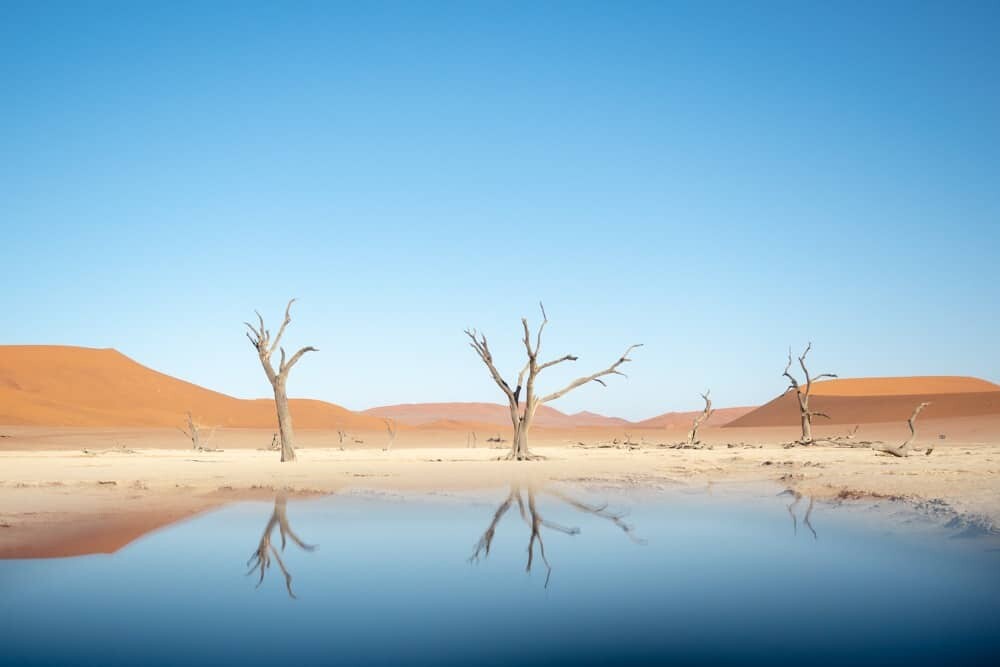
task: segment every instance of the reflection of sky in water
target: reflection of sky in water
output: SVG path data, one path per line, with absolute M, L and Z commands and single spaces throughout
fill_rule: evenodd
M 808 502 L 800 503 L 797 535 L 785 507 L 789 498 L 721 498 L 681 495 L 612 498 L 612 506 L 629 509 L 628 520 L 647 544 L 638 546 L 609 521 L 582 512 L 541 491 L 537 505 L 545 520 L 582 529 L 577 536 L 541 529 L 553 575 L 546 589 L 544 566 L 537 560 L 530 576 L 524 572 L 530 530 L 513 506 L 498 526 L 489 558 L 472 565 L 467 560 L 507 492 L 498 489 L 487 502 L 424 497 L 410 502 L 352 495 L 288 503 L 288 518 L 295 533 L 320 548 L 311 554 L 290 543 L 283 554 L 298 600 L 289 599 L 276 563 L 258 590 L 244 568 L 274 508 L 272 503 L 241 503 L 148 536 L 115 555 L 58 560 L 0 562 L 0 629 L 5 661 L 23 664 L 281 664 L 298 660 L 308 664 L 574 664 L 739 663 L 869 664 L 989 664 L 1000 647 L 1000 555 L 981 540 L 947 539 L 938 532 L 907 529 L 891 519 L 858 510 L 817 505 L 812 517 L 818 541 L 800 523 Z

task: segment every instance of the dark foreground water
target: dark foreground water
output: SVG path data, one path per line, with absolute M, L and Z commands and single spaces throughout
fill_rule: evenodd
M 0 660 L 7 664 L 138 665 L 349 665 L 892 664 L 921 665 L 1000 664 L 1000 551 L 994 538 L 954 536 L 889 507 L 815 505 L 806 523 L 808 498 L 786 511 L 791 498 L 771 494 L 595 493 L 561 487 L 565 494 L 514 488 L 473 495 L 405 497 L 359 493 L 298 502 L 237 504 L 149 535 L 112 556 L 0 562 Z M 268 523 L 282 563 L 273 558 L 258 589 L 259 570 L 246 577 L 245 561 L 259 548 Z M 290 541 L 280 552 L 282 524 L 313 551 Z M 537 528 L 530 574 L 525 572 L 533 529 Z M 499 512 L 492 539 L 487 532 Z M 282 564 L 292 578 L 287 589 Z

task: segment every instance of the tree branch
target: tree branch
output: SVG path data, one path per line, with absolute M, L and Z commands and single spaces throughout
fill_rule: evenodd
M 287 303 L 284 319 L 276 337 L 269 347 L 269 354 L 271 354 L 279 345 L 286 328 L 291 321 L 290 312 L 291 305 L 297 300 L 293 298 Z
M 468 329 L 464 331 L 471 340 L 470 346 L 475 350 L 488 369 L 491 376 L 508 398 L 512 409 L 516 410 L 518 402 L 518 398 L 508 385 L 494 365 L 492 355 L 489 349 L 487 339 L 485 335 L 478 334 L 475 329 Z
M 285 352 L 283 348 L 281 348 L 281 353 L 282 357 L 280 371 L 284 373 L 291 369 L 301 358 L 306 352 L 319 352 L 318 348 L 312 346 L 308 346 L 300 349 L 290 358 L 287 364 L 285 362 Z
M 617 369 L 622 364 L 632 361 L 628 356 L 632 350 L 642 346 L 642 344 L 634 344 L 629 347 L 616 362 L 607 368 L 591 375 L 579 378 L 560 390 L 547 395 L 541 398 L 538 402 L 545 403 L 557 399 L 576 388 L 595 380 L 606 387 L 605 383 L 599 379 L 604 376 L 611 375 L 620 375 L 624 376 L 626 375 Z

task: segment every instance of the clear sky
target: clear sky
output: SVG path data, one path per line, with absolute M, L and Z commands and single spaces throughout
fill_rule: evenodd
M 577 366 L 541 379 L 543 390 L 607 365 L 631 342 L 643 342 L 625 379 L 585 387 L 552 405 L 565 411 L 590 410 L 632 418 L 700 406 L 699 392 L 710 386 L 719 406 L 763 402 L 785 389 L 780 375 L 788 346 L 814 341 L 814 369 L 847 375 L 966 374 L 1000 381 L 1000 4 L 993 2 L 362 2 L 355 3 L 7 2 L 0 7 L 0 342 L 114 347 L 149 366 L 236 396 L 268 396 L 269 386 L 240 327 L 258 307 L 275 330 L 288 297 L 298 297 L 286 345 L 316 345 L 322 352 L 305 357 L 289 379 L 290 394 L 324 399 L 356 409 L 395 402 L 497 400 L 502 398 L 462 336 L 465 326 L 487 331 L 502 369 L 512 378 L 521 365 L 520 316 L 537 321 L 540 298 L 551 316 L 542 355 L 578 354 Z

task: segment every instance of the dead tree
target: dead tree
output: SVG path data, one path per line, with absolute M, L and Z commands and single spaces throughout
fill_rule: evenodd
M 186 414 L 187 428 L 178 427 L 179 431 L 191 440 L 193 449 L 197 451 L 213 451 L 208 448 L 208 445 L 215 433 L 217 427 L 213 427 L 204 442 L 201 441 L 201 426 L 194 421 L 192 414 L 189 410 Z
M 390 419 L 383 419 L 385 424 L 388 436 L 388 443 L 383 447 L 383 451 L 388 451 L 393 447 L 397 432 L 397 427 L 394 421 Z
M 486 366 L 491 376 L 508 400 L 514 434 L 510 452 L 505 458 L 509 460 L 526 460 L 540 458 L 529 453 L 528 444 L 528 434 L 539 405 L 558 399 L 572 390 L 591 382 L 597 382 L 606 387 L 606 383 L 599 378 L 610 375 L 626 375 L 617 369 L 623 364 L 632 360 L 627 355 L 640 345 L 632 345 L 609 367 L 593 374 L 576 379 L 562 389 L 552 393 L 540 396 L 535 394 L 535 383 L 538 375 L 545 369 L 567 361 L 576 361 L 579 357 L 567 355 L 539 364 L 538 358 L 543 331 L 548 321 L 544 308 L 540 302 L 542 319 L 532 346 L 532 338 L 527 319 L 522 318 L 524 344 L 527 360 L 519 374 L 513 390 L 496 368 L 486 337 L 473 329 L 464 331 L 471 341 L 470 345 Z M 526 393 L 521 401 L 522 388 Z
M 538 510 L 535 488 L 529 487 L 526 495 L 518 484 L 512 484 L 508 496 L 495 511 L 491 522 L 475 546 L 470 562 L 478 562 L 489 555 L 498 524 L 511 507 L 516 503 L 520 515 L 530 530 L 527 552 L 526 572 L 530 573 L 534 563 L 535 547 L 537 542 L 539 555 L 546 568 L 546 577 L 544 586 L 547 587 L 551 576 L 552 568 L 546 556 L 542 528 L 546 528 L 568 535 L 576 535 L 580 533 L 580 528 L 565 526 L 545 519 Z M 646 543 L 635 537 L 632 526 L 623 520 L 623 515 L 608 511 L 606 505 L 596 506 L 581 502 L 557 491 L 547 491 L 552 495 L 580 511 L 610 520 L 621 529 L 633 541 L 639 544 Z
M 698 415 L 694 420 L 688 436 L 688 445 L 693 447 L 698 444 L 697 437 L 697 432 L 700 426 L 708 420 L 714 412 L 712 408 L 712 402 L 710 398 L 710 390 L 701 395 L 705 402 L 705 406 L 703 412 Z
M 272 542 L 272 535 L 274 528 L 278 527 L 281 540 L 281 553 L 286 547 L 286 537 L 307 552 L 315 551 L 317 546 L 304 543 L 291 529 L 287 517 L 287 501 L 285 493 L 280 493 L 275 497 L 273 513 L 266 526 L 256 549 L 246 563 L 249 568 L 247 575 L 251 574 L 256 570 L 260 572 L 256 588 L 262 584 L 266 571 L 270 567 L 272 554 L 284 577 L 288 594 L 292 599 L 296 598 L 291 586 L 292 577 L 285 565 L 278 550 Z
M 291 416 L 289 411 L 286 387 L 289 372 L 305 353 L 318 351 L 316 347 L 309 346 L 301 348 L 287 360 L 284 348 L 279 345 L 286 328 L 291 321 L 290 309 L 295 300 L 293 297 L 287 304 L 283 322 L 273 342 L 269 330 L 265 328 L 264 321 L 260 313 L 255 311 L 258 318 L 258 326 L 256 327 L 248 322 L 243 322 L 249 330 L 246 335 L 257 352 L 267 378 L 273 388 L 281 443 L 281 462 L 294 461 L 296 457 L 294 447 L 294 435 Z M 280 350 L 281 355 L 277 372 L 272 366 L 271 357 L 276 349 Z
M 802 434 L 798 444 L 806 445 L 813 444 L 815 441 L 812 435 L 812 417 L 819 416 L 829 419 L 829 415 L 824 413 L 810 410 L 809 403 L 813 382 L 825 378 L 836 378 L 837 374 L 825 373 L 812 378 L 806 366 L 805 361 L 807 355 L 811 349 L 811 341 L 797 359 L 805 377 L 805 384 L 804 388 L 790 372 L 792 361 L 791 348 L 788 354 L 788 362 L 783 373 L 789 380 L 790 384 L 786 391 L 795 389 L 800 412 L 800 417 Z
M 918 415 L 926 406 L 930 405 L 930 402 L 922 402 L 916 406 L 913 412 L 906 422 L 910 431 L 910 435 L 902 444 L 897 447 L 883 446 L 879 451 L 897 457 L 906 457 L 911 450 L 910 447 L 916 437 L 915 422 Z M 930 455 L 934 449 L 934 445 L 929 445 L 924 455 Z
M 477 437 L 475 432 L 469 432 L 467 436 L 467 448 L 476 448 L 477 444 Z

